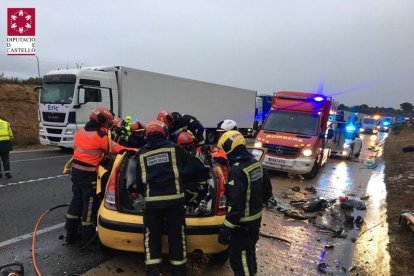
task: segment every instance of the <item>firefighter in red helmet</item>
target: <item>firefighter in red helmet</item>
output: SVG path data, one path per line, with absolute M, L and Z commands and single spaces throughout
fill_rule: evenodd
M 137 151 L 136 149 L 128 148 L 122 146 L 112 141 L 108 137 L 108 128 L 113 119 L 112 113 L 106 108 L 102 107 L 98 107 L 91 112 L 89 121 L 83 128 L 76 132 L 74 139 L 74 149 L 71 174 L 73 183 L 72 187 L 73 197 L 67 211 L 65 228 L 67 232 L 66 243 L 74 243 L 78 238 L 82 238 L 82 244 L 88 243 L 95 234 L 96 217 L 98 206 L 98 200 L 96 193 L 97 167 L 105 158 L 106 154 L 111 153 L 115 154 L 123 150 Z M 78 226 L 80 222 L 82 231 L 80 236 L 78 232 Z

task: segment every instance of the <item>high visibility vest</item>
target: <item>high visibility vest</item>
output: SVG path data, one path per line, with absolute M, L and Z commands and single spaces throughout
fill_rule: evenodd
M 13 139 L 13 135 L 12 131 L 10 127 L 10 125 L 7 121 L 1 120 L 0 121 L 0 141 L 4 141 L 11 140 Z

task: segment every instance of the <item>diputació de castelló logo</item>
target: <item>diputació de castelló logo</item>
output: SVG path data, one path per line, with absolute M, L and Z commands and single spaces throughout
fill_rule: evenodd
M 36 43 L 36 39 L 35 35 L 36 31 L 35 24 L 35 8 L 7 8 L 7 55 L 35 55 L 36 53 L 35 49 Z

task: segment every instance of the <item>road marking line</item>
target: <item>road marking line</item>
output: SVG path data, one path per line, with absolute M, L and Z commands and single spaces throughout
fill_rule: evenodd
M 37 152 L 44 151 L 59 151 L 59 149 L 53 148 L 51 149 L 43 149 L 27 150 L 15 150 L 10 152 L 10 154 L 21 153 Z
M 60 156 L 44 157 L 39 158 L 25 159 L 20 160 L 10 161 L 10 163 L 16 163 L 20 162 L 33 161 L 37 160 L 48 159 L 59 158 L 73 156 L 71 155 L 62 155 Z
M 2 187 L 11 186 L 15 185 L 28 183 L 41 181 L 51 179 L 62 177 L 68 176 L 68 174 L 64 174 L 66 175 L 60 175 L 47 177 L 36 179 L 30 180 L 26 180 L 17 182 L 2 184 L 0 184 L 0 188 Z
M 2 242 L 0 242 L 0 248 L 4 247 L 8 245 L 16 243 L 33 237 L 33 232 L 31 233 L 22 235 Z M 60 228 L 64 226 L 66 224 L 64 223 L 60 223 L 43 229 L 38 231 L 36 235 L 38 235 L 52 231 Z

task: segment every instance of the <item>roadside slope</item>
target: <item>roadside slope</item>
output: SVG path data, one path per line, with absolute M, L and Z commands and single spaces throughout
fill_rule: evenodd
M 414 233 L 398 225 L 399 216 L 403 210 L 410 210 L 414 211 L 414 154 L 401 152 L 402 147 L 408 144 L 414 144 L 414 127 L 402 130 L 398 135 L 391 133 L 386 141 L 385 146 L 384 158 L 385 162 L 385 180 L 387 192 L 387 207 L 389 231 L 389 243 L 388 247 L 391 258 L 390 262 L 392 275 L 414 275 Z
M 26 145 L 29 144 L 39 144 L 38 135 L 38 117 L 37 112 L 38 108 L 37 93 L 33 91 L 34 86 L 28 85 L 6 84 L 0 84 L 0 117 L 8 121 L 11 125 L 14 135 L 14 143 Z

